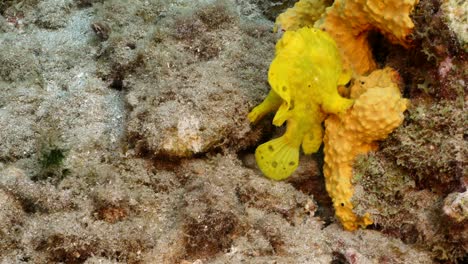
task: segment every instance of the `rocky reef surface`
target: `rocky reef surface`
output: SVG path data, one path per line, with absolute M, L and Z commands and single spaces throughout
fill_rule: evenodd
M 380 144 L 380 150 L 358 158 L 354 170 L 356 212 L 370 212 L 375 224 L 367 229 L 353 232 L 344 231 L 333 215 L 332 206 L 323 183 L 323 153 L 301 158 L 301 166 L 288 181 L 276 182 L 266 179 L 256 167 L 253 152 L 256 146 L 278 133 L 266 120 L 256 125 L 249 124 L 247 114 L 269 91 L 267 73 L 278 35 L 272 32 L 275 17 L 295 1 L 237 0 L 134 0 L 8 0 L 0 2 L 0 263 L 384 263 L 461 263 L 467 260 L 468 228 L 466 158 L 467 154 L 465 96 L 468 79 L 466 49 L 466 9 L 461 1 L 421 0 L 411 15 L 415 25 L 410 48 L 393 45 L 377 32 L 369 38 L 377 64 L 396 68 L 402 79 L 404 96 L 411 101 L 404 124 Z

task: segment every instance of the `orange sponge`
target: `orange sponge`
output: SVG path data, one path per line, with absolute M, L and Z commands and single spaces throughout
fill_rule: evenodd
M 294 30 L 302 26 L 313 26 L 327 31 L 335 40 L 341 51 L 346 64 L 348 64 L 357 75 L 361 75 L 369 73 L 376 68 L 368 42 L 368 33 L 373 30 L 380 32 L 393 42 L 405 46 L 409 46 L 408 36 L 414 27 L 414 25 L 409 16 L 413 9 L 419 0 L 336 0 L 331 7 L 326 8 L 325 13 L 320 13 L 326 6 L 326 1 L 322 0 L 300 0 L 294 7 L 289 9 L 278 17 L 276 24 L 285 30 Z
M 344 114 L 340 115 L 332 115 L 325 120 L 324 152 L 325 156 L 324 172 L 327 191 L 332 199 L 336 215 L 346 230 L 356 230 L 359 226 L 364 227 L 372 223 L 370 215 L 357 216 L 353 211 L 352 197 L 354 193 L 354 189 L 352 185 L 352 165 L 357 155 L 364 154 L 376 148 L 375 141 L 384 139 L 396 128 L 401 124 L 404 118 L 403 113 L 407 109 L 408 100 L 401 97 L 400 91 L 397 85 L 398 74 L 391 68 L 375 71 L 367 77 L 360 77 L 351 89 L 351 96 L 355 101 L 355 105 Z
M 376 68 L 367 39 L 369 31 L 374 30 L 379 31 L 394 43 L 406 46 L 409 44 L 408 37 L 414 27 L 414 25 L 409 16 L 413 8 L 419 0 L 338 0 L 328 9 L 326 16 L 315 24 L 315 26 L 323 29 L 330 33 L 337 43 L 341 50 L 347 63 L 350 64 L 354 72 L 360 75 L 368 73 Z

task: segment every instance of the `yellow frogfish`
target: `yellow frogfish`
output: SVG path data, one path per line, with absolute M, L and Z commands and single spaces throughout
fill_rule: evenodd
M 275 57 L 270 66 L 268 74 L 268 80 L 272 89 L 262 103 L 254 108 L 248 115 L 249 120 L 254 123 L 269 113 L 276 111 L 273 121 L 274 126 L 280 126 L 287 122 L 286 132 L 280 137 L 269 141 L 259 146 L 256 150 L 255 155 L 257 163 L 262 172 L 268 177 L 275 180 L 281 180 L 290 176 L 298 168 L 300 149 L 301 145 L 304 153 L 309 154 L 316 152 L 322 143 L 323 132 L 322 123 L 328 113 L 339 114 L 344 112 L 353 104 L 353 100 L 341 97 L 338 92 L 337 86 L 347 84 L 351 77 L 351 73 L 343 68 L 341 57 L 335 42 L 328 33 L 317 29 L 305 27 L 294 31 L 286 31 L 276 45 Z

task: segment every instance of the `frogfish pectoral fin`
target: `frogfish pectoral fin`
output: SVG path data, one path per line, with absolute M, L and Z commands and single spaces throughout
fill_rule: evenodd
M 330 95 L 328 100 L 323 101 L 322 108 L 325 112 L 329 113 L 338 114 L 343 113 L 353 105 L 354 101 L 354 100 L 346 98 L 340 96 L 337 91 L 336 92 Z
M 319 148 L 322 143 L 323 131 L 323 130 L 320 123 L 319 125 L 313 127 L 304 135 L 302 143 L 302 148 L 305 154 L 311 154 L 317 152 Z
M 279 127 L 280 126 L 290 117 L 289 107 L 287 103 L 285 102 L 283 102 L 275 115 L 272 124 Z
M 280 106 L 283 101 L 272 89 L 262 103 L 257 106 L 248 114 L 248 118 L 251 123 L 256 123 L 266 115 L 277 110 Z

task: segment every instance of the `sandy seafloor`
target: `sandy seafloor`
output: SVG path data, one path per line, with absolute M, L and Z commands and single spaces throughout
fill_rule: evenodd
M 468 249 L 466 173 L 466 127 L 465 94 L 467 78 L 466 43 L 466 4 L 462 1 L 421 1 L 415 9 L 414 45 L 408 49 L 390 43 L 380 36 L 373 45 L 379 65 L 396 67 L 402 77 L 404 96 L 411 100 L 404 124 L 381 144 L 380 150 L 359 159 L 354 169 L 361 176 L 355 180 L 357 210 L 370 212 L 376 223 L 365 230 L 346 232 L 334 217 L 330 199 L 325 192 L 322 173 L 323 153 L 301 158 L 301 166 L 287 181 L 277 182 L 269 180 L 257 169 L 253 154 L 256 146 L 282 132 L 271 125 L 271 117 L 256 125 L 250 125 L 246 115 L 268 93 L 267 73 L 278 35 L 272 32 L 275 17 L 294 1 L 272 0 L 192 1 L 186 0 L 1 0 L 0 9 L 0 263 L 318 263 L 464 263 Z

